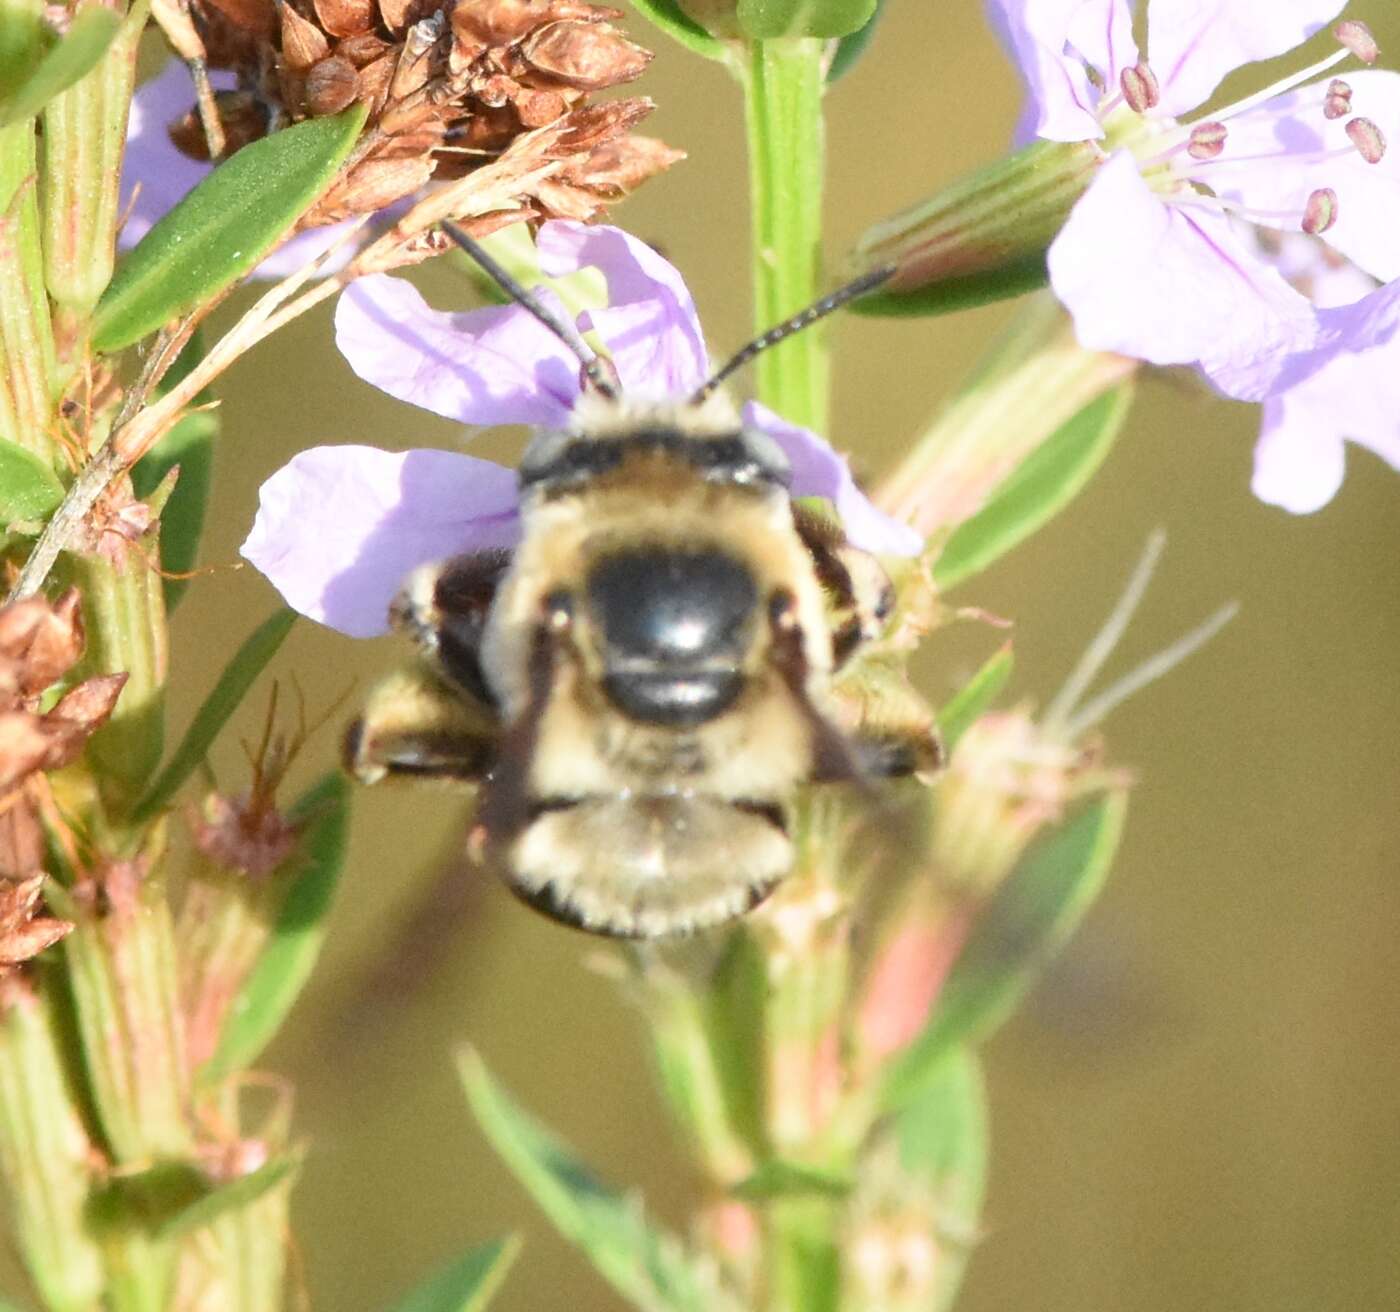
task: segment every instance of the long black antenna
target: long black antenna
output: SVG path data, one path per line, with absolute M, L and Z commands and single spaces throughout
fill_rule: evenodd
M 853 300 L 877 288 L 893 275 L 897 266 L 887 265 L 869 271 L 831 292 L 755 338 L 739 350 L 692 395 L 692 403 L 700 403 L 710 395 L 729 377 L 764 351 L 818 321 Z
M 442 221 L 439 226 L 455 244 L 461 248 L 510 299 L 525 309 L 566 345 L 579 360 L 589 384 L 602 395 L 612 398 L 618 397 L 618 387 L 606 364 L 587 344 L 572 323 L 555 315 L 534 293 L 524 287 L 473 238 L 450 221 Z

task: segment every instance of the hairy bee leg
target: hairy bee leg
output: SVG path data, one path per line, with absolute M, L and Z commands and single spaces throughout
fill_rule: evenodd
M 573 601 L 567 592 L 550 593 L 543 601 L 543 616 L 533 630 L 527 664 L 527 701 L 522 711 L 502 733 L 498 743 L 495 768 L 481 790 L 470 841 L 474 853 L 483 853 L 520 833 L 531 819 L 532 805 L 529 789 L 530 768 L 539 736 L 540 723 L 550 696 L 558 644 L 572 626 Z
M 390 608 L 392 626 L 410 636 L 447 679 L 478 700 L 489 705 L 494 698 L 481 668 L 479 648 L 496 591 L 510 563 L 510 553 L 502 549 L 462 555 L 418 568 L 411 574 Z
M 362 715 L 349 726 L 344 740 L 343 759 L 346 770 L 361 782 L 371 784 L 391 775 L 436 778 L 468 782 L 479 780 L 493 766 L 498 729 L 491 708 L 467 701 L 430 669 L 413 666 L 383 679 L 371 692 Z
M 849 545 L 839 525 L 794 505 L 794 524 L 800 538 L 811 557 L 818 580 L 833 596 L 838 611 L 848 615 L 833 631 L 833 668 L 839 670 L 861 645 L 879 635 L 894 608 L 895 596 L 889 577 L 874 556 Z
M 809 666 L 803 641 L 803 631 L 797 618 L 795 600 L 790 592 L 782 588 L 773 593 L 769 602 L 772 662 L 808 724 L 812 738 L 810 778 L 817 782 L 860 781 L 864 775 L 847 739 L 812 702 L 808 689 Z

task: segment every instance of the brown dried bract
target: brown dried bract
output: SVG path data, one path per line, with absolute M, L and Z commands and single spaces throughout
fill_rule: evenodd
M 77 758 L 89 736 L 108 720 L 127 677 L 123 674 L 90 678 L 71 688 L 47 711 L 41 711 L 41 695 L 70 671 L 82 654 L 84 639 L 77 591 L 72 589 L 55 603 L 36 596 L 0 609 L 0 879 L 24 879 L 37 873 L 43 850 L 39 827 L 28 785 L 36 774 L 65 766 Z
M 70 922 L 41 914 L 40 901 L 45 876 L 40 873 L 21 880 L 0 880 L 0 979 L 5 977 L 65 936 L 74 926 Z
M 377 210 L 420 189 L 430 178 L 457 179 L 502 155 L 524 134 L 551 125 L 600 124 L 585 103 L 588 96 L 637 79 L 653 57 L 612 25 L 621 11 L 582 0 L 220 0 L 192 0 L 191 7 L 213 66 L 233 68 L 239 73 L 240 89 L 218 99 L 231 143 L 310 116 L 335 113 L 358 101 L 369 108 L 364 134 L 341 177 L 301 223 L 306 228 Z M 636 100 L 605 105 L 604 136 L 576 144 L 563 175 L 541 193 L 515 198 L 528 217 L 594 217 L 602 207 L 682 156 L 657 143 L 631 141 L 623 123 L 648 113 L 651 102 Z M 200 157 L 206 136 L 193 114 L 172 127 L 172 137 L 184 152 Z

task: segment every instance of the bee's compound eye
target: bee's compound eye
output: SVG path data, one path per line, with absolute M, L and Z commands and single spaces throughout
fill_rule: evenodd
M 588 607 L 601 627 L 610 661 L 648 662 L 664 668 L 737 658 L 742 652 L 757 602 L 757 590 L 750 571 L 739 561 L 716 550 L 686 551 L 630 551 L 604 558 L 592 569 L 587 582 Z

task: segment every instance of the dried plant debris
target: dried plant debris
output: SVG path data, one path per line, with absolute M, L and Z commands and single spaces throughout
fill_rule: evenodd
M 67 675 L 82 655 L 84 643 L 78 593 L 72 589 L 55 603 L 36 596 L 0 609 L 0 980 L 70 931 L 70 923 L 42 915 L 40 902 L 45 848 L 35 798 L 39 774 L 75 761 L 89 736 L 108 720 L 127 677 L 123 674 L 90 678 L 68 689 L 47 711 L 41 709 L 45 692 Z
M 631 135 L 631 128 L 653 108 L 646 98 L 630 98 L 589 107 L 589 96 L 632 82 L 653 57 L 612 25 L 620 10 L 575 0 L 192 0 L 191 11 L 213 67 L 235 70 L 239 88 L 216 97 L 228 150 L 286 124 L 363 103 L 369 111 L 364 134 L 341 177 L 303 222 L 306 228 L 381 209 L 434 180 L 456 180 L 501 155 L 521 136 L 546 126 L 580 129 L 559 139 L 573 141 L 573 151 L 559 178 L 527 199 L 526 218 L 587 218 L 683 156 L 659 142 Z M 173 141 L 194 158 L 208 158 L 207 134 L 195 110 L 170 127 Z

